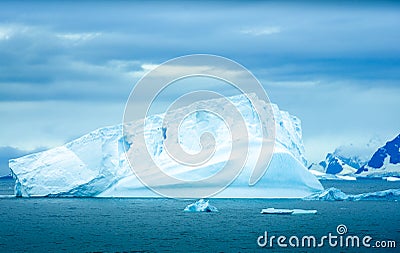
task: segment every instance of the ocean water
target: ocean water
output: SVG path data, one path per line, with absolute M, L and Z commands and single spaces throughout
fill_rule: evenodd
M 342 224 L 347 227 L 347 235 L 356 235 L 360 237 L 370 235 L 374 241 L 395 240 L 397 248 L 387 249 L 379 249 L 380 252 L 400 252 L 400 202 L 390 201 L 329 202 L 292 200 L 234 199 L 211 199 L 210 203 L 219 209 L 219 213 L 186 213 L 182 211 L 186 205 L 193 202 L 189 200 L 157 199 L 143 199 L 49 198 L 33 198 L 29 199 L 3 197 L 12 193 L 12 180 L 0 180 L 0 220 L 0 252 L 295 252 L 320 252 L 321 250 L 331 252 L 368 252 L 374 249 L 344 247 L 302 248 L 282 248 L 274 244 L 272 248 L 258 246 L 257 239 L 267 231 L 269 235 L 283 236 L 313 236 L 317 238 L 331 233 L 337 236 L 336 227 Z M 336 187 L 348 193 L 360 193 L 400 187 L 400 182 L 385 182 L 381 180 L 364 180 L 357 182 L 323 181 L 324 187 Z M 260 214 L 261 209 L 269 207 L 286 208 L 317 209 L 318 213 L 314 215 L 266 215 Z

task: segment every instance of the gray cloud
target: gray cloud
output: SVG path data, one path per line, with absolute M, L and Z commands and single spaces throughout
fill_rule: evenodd
M 394 96 L 399 94 L 400 60 L 400 5 L 393 2 L 359 4 L 355 3 L 321 4 L 306 2 L 299 4 L 292 2 L 236 2 L 230 5 L 226 2 L 207 3 L 184 2 L 160 3 L 111 2 L 55 3 L 46 1 L 33 3 L 25 2 L 0 2 L 0 107 L 0 117 L 3 123 L 10 118 L 17 123 L 20 133 L 13 133 L 11 126 L 2 126 L 4 145 L 13 145 L 14 141 L 18 147 L 24 147 L 24 139 L 28 139 L 30 149 L 35 138 L 40 139 L 38 145 L 52 146 L 104 124 L 118 123 L 122 116 L 123 106 L 135 81 L 144 73 L 143 68 L 147 64 L 159 64 L 173 57 L 194 53 L 210 53 L 228 57 L 242 64 L 254 73 L 263 83 L 272 100 L 278 103 L 280 107 L 300 116 L 303 121 L 306 144 L 324 136 L 335 135 L 336 140 L 348 138 L 362 127 L 364 134 L 380 132 L 384 135 L 391 135 L 398 123 L 389 112 L 399 105 Z M 372 112 L 377 116 L 375 121 L 366 124 L 362 121 Z M 48 112 L 47 105 L 57 109 L 58 113 Z M 61 124 L 66 128 L 62 131 L 58 126 L 48 127 L 52 124 Z M 53 129 L 54 135 L 48 135 L 44 129 Z M 71 110 L 82 111 L 82 115 L 70 113 Z M 104 109 L 108 114 L 93 113 Z M 57 119 L 61 112 L 65 120 Z M 333 146 L 325 143 L 325 150 Z
M 25 155 L 45 150 L 47 148 L 42 147 L 27 151 L 28 150 L 20 150 L 20 149 L 8 146 L 2 146 L 4 147 L 0 147 L 0 177 L 3 176 L 8 175 L 10 172 L 8 164 L 8 161 L 11 159 L 17 158 Z

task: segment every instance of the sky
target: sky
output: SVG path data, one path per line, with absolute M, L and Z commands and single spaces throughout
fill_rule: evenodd
M 398 111 L 400 104 L 400 3 L 377 1 L 358 2 L 332 1 L 322 4 L 315 1 L 276 1 L 194 2 L 190 1 L 176 2 L 82 1 L 78 2 L 66 1 L 1 1 L 0 8 L 0 175 L 8 172 L 4 162 L 9 158 L 60 145 L 100 127 L 121 123 L 126 102 L 135 83 L 147 72 L 159 64 L 172 58 L 189 54 L 213 54 L 229 58 L 245 66 L 260 80 L 272 101 L 302 120 L 303 136 L 307 159 L 318 162 L 340 145 L 365 143 L 374 137 L 384 142 L 399 134 L 400 122 Z

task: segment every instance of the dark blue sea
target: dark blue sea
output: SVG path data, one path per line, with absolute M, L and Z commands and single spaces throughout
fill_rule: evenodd
M 0 180 L 0 226 L 0 252 L 311 252 L 400 252 L 400 201 L 360 201 L 356 202 L 344 201 L 329 202 L 325 201 L 242 199 L 211 199 L 210 203 L 219 209 L 219 213 L 188 213 L 182 212 L 186 205 L 193 202 L 169 199 L 129 199 L 65 198 L 13 198 L 4 196 L 12 194 L 13 180 Z M 321 237 L 329 234 L 338 235 L 336 230 L 338 225 L 346 225 L 348 235 L 363 237 L 368 235 L 373 238 L 370 243 L 377 241 L 396 241 L 396 248 L 375 248 L 335 246 L 325 245 L 321 248 L 307 247 L 280 247 L 273 240 L 273 246 L 260 247 L 256 240 L 267 231 L 269 236 L 296 236 L 300 238 L 307 236 Z M 400 187 L 400 182 L 386 182 L 382 180 L 360 180 L 356 182 L 338 181 L 323 181 L 324 187 L 336 187 L 350 194 L 376 191 Z M 260 214 L 261 209 L 269 207 L 284 208 L 317 209 L 318 213 L 313 215 L 266 215 Z

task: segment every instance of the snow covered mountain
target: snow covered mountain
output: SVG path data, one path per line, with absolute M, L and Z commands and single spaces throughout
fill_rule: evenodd
M 325 172 L 328 174 L 334 174 L 347 175 L 355 173 L 360 166 L 359 162 L 355 162 L 352 158 L 344 157 L 335 152 L 333 153 L 328 153 L 326 157 L 325 161 L 320 162 L 320 165 L 325 168 Z
M 335 149 L 334 153 L 328 153 L 324 161 L 321 161 L 318 165 L 314 164 L 309 168 L 315 170 L 328 174 L 335 175 L 352 175 L 356 173 L 360 168 L 366 165 L 374 152 L 379 146 L 380 141 L 376 138 L 372 138 L 367 144 L 363 145 L 343 145 Z
M 110 197 L 160 197 L 143 185 L 132 171 L 126 156 L 130 156 L 131 152 L 144 150 L 140 143 L 135 143 L 133 139 L 138 125 L 144 121 L 132 122 L 124 136 L 121 125 L 101 128 L 94 131 L 60 147 L 10 160 L 9 165 L 16 180 L 15 195 L 27 197 L 34 196 L 87 196 Z M 231 185 L 214 197 L 259 197 L 270 198 L 303 197 L 323 189 L 318 180 L 309 172 L 305 166 L 307 162 L 304 155 L 300 120 L 287 112 L 281 111 L 276 105 L 272 105 L 276 127 L 276 142 L 273 156 L 267 171 L 254 187 L 248 185 L 250 175 L 257 159 L 259 148 L 254 140 L 262 138 L 261 132 L 257 126 L 259 122 L 257 114 L 249 100 L 243 95 L 229 98 L 244 118 L 248 129 L 250 143 L 249 150 L 242 150 L 249 154 L 246 164 L 241 173 Z M 216 171 L 224 165 L 229 157 L 226 152 L 230 139 L 224 129 L 225 124 L 202 111 L 188 116 L 182 124 L 179 139 L 184 149 L 196 153 L 199 147 L 198 142 L 201 133 L 210 132 L 215 136 L 217 149 L 215 153 L 216 158 L 209 161 L 202 167 L 188 171 L 169 159 L 163 147 L 164 140 L 170 137 L 169 126 L 165 128 L 161 126 L 163 115 L 153 115 L 146 119 L 148 126 L 145 130 L 144 135 L 148 148 L 157 164 L 161 166 L 164 171 L 177 178 L 189 179 L 206 177 Z M 214 99 L 205 101 L 210 108 L 219 107 L 224 107 L 224 100 Z M 187 106 L 174 111 L 177 117 L 190 111 Z M 258 100 L 255 96 L 254 101 L 258 104 L 255 108 L 267 108 L 264 101 Z M 174 185 L 163 185 L 167 188 Z
M 325 160 L 317 164 L 313 163 L 308 167 L 310 171 L 320 179 L 350 179 L 349 176 L 355 179 L 354 177 L 373 177 L 377 178 L 396 177 L 389 180 L 396 180 L 400 175 L 400 153 L 399 149 L 400 143 L 400 135 L 388 142 L 383 146 L 379 148 L 381 142 L 376 138 L 372 139 L 367 145 L 354 147 L 353 145 L 342 146 L 338 148 L 332 153 L 328 153 Z
M 372 156 L 366 165 L 361 167 L 357 172 L 358 176 L 367 177 L 386 177 L 395 176 L 400 177 L 400 134 L 392 140 L 387 142 L 384 146 L 380 147 Z

